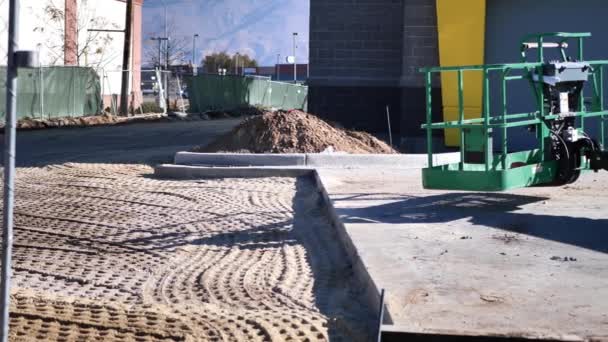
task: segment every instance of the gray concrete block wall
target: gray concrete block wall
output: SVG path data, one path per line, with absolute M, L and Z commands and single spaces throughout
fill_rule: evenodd
M 425 145 L 423 136 L 426 132 L 420 128 L 426 120 L 425 82 L 424 74 L 420 72 L 420 68 L 432 66 L 439 66 L 439 55 L 436 8 L 436 0 L 403 0 L 404 4 L 403 46 L 401 87 L 401 126 L 402 146 L 404 150 L 418 152 L 422 150 Z M 441 121 L 441 93 L 438 73 L 433 78 L 433 121 Z M 441 135 L 442 131 L 436 131 L 435 134 Z
M 436 4 L 436 0 L 403 0 L 404 4 L 403 11 L 404 11 L 403 40 L 402 71 L 401 85 L 405 87 L 423 87 L 425 83 L 423 74 L 419 73 L 420 68 L 428 66 L 439 66 L 439 55 L 437 25 Z
M 310 84 L 338 86 L 352 85 L 357 86 L 385 86 L 398 85 L 402 68 L 403 20 L 403 0 L 311 0 L 310 39 Z
M 439 65 L 438 37 L 435 0 L 310 0 L 311 7 L 310 30 L 310 75 L 309 110 L 326 119 L 339 122 L 346 126 L 376 133 L 385 131 L 384 107 L 389 104 L 391 109 L 394 134 L 409 137 L 417 137 L 424 134 L 420 127 L 425 117 L 424 76 L 418 71 L 421 67 Z M 439 118 L 441 109 L 439 83 L 435 77 L 433 94 L 437 102 L 434 107 L 434 117 Z

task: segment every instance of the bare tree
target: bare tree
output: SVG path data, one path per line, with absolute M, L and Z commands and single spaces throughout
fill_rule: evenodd
M 161 31 L 148 33 L 145 41 L 144 50 L 144 57 L 147 64 L 156 66 L 159 65 L 164 65 L 168 56 L 168 65 L 175 65 L 185 63 L 191 51 L 191 41 L 187 37 L 179 36 L 174 22 L 170 21 L 167 25 L 167 33 L 169 40 L 167 41 L 161 41 L 160 52 L 160 61 L 159 58 L 159 42 L 150 39 L 153 38 L 164 37 L 164 29 Z
M 107 32 L 89 31 L 89 29 L 120 29 L 121 27 L 114 23 L 110 23 L 106 18 L 96 15 L 94 9 L 90 8 L 88 0 L 81 0 L 78 7 L 76 20 L 77 24 L 77 61 L 78 65 L 86 64 L 94 66 L 98 69 L 104 67 L 116 58 L 120 56 L 120 51 L 112 51 L 108 48 L 114 40 L 112 34 Z M 66 14 L 63 8 L 55 4 L 55 0 L 46 0 L 43 17 L 39 19 L 40 25 L 33 28 L 34 32 L 46 32 L 55 37 L 61 37 L 61 39 L 55 41 L 51 40 L 46 40 L 43 44 L 49 53 L 51 65 L 59 64 L 62 60 L 65 47 L 65 18 Z M 93 59 L 93 63 L 89 63 L 89 58 Z
M 224 51 L 223 52 L 208 54 L 203 60 L 203 68 L 206 73 L 216 73 L 219 67 L 228 70 L 242 71 L 242 68 L 257 67 L 258 63 L 257 61 L 246 54 L 237 54 L 231 55 Z

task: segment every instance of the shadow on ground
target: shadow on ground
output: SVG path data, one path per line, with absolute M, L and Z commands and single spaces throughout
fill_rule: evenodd
M 528 213 L 518 212 L 525 205 L 544 201 L 548 198 L 509 194 L 489 193 L 452 193 L 432 196 L 394 196 L 389 199 L 394 202 L 358 208 L 342 208 L 338 210 L 344 223 L 384 223 L 397 224 L 420 223 L 444 223 L 468 218 L 472 224 L 490 227 L 512 232 L 534 236 L 540 238 L 577 246 L 608 254 L 608 219 L 596 219 L 538 213 Z M 378 198 L 378 194 L 365 195 L 353 194 L 335 201 L 368 201 L 374 198 Z

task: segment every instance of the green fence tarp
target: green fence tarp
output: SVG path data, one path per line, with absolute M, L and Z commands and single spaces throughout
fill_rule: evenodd
M 85 67 L 44 67 L 32 69 L 18 69 L 17 115 L 18 119 L 28 118 L 45 119 L 60 117 L 73 117 L 99 114 L 102 108 L 101 86 L 99 77 L 94 69 Z M 6 67 L 0 67 L 0 120 L 4 122 L 6 103 Z
M 195 112 L 203 112 L 207 110 L 226 110 L 246 106 L 261 106 L 287 110 L 296 109 L 307 111 L 308 90 L 307 86 L 272 81 L 267 79 L 261 79 L 249 77 L 231 76 L 225 76 L 205 74 L 194 76 L 188 79 L 188 89 L 190 104 L 190 111 Z

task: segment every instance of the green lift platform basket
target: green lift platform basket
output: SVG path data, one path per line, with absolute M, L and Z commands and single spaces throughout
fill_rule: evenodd
M 428 167 L 423 170 L 423 186 L 428 189 L 483 191 L 500 191 L 536 185 L 563 185 L 575 182 L 581 173 L 587 170 L 608 170 L 608 153 L 604 151 L 608 114 L 605 107 L 604 86 L 604 70 L 608 60 L 584 61 L 584 41 L 591 33 L 545 33 L 526 36 L 521 43 L 521 63 L 450 67 L 422 68 L 426 78 L 426 124 L 422 126 L 427 131 Z M 459 109 L 459 120 L 437 123 L 432 122 L 432 84 L 433 75 L 447 72 L 457 73 Z M 433 130 L 458 129 L 460 138 L 460 162 L 446 165 L 433 165 Z M 510 81 L 528 80 L 534 95 L 537 107 L 536 112 L 511 114 L 507 112 L 507 86 Z M 483 73 L 483 105 L 481 118 L 465 119 L 464 92 L 464 77 L 467 72 Z M 508 129 L 515 127 L 528 128 L 537 139 L 537 147 L 531 150 L 514 152 L 509 152 Z M 500 82 L 500 106 L 496 113 L 491 112 L 490 79 Z M 586 121 L 591 118 L 599 118 L 599 138 L 590 137 L 585 130 Z M 559 60 L 547 61 L 545 49 L 557 49 Z M 579 46 L 576 58 L 567 55 L 568 47 L 573 44 Z M 501 151 L 494 152 L 494 138 L 501 136 Z M 589 81 L 592 90 L 589 98 L 584 97 L 584 88 Z M 530 62 L 527 54 L 531 50 L 536 50 L 536 61 Z

